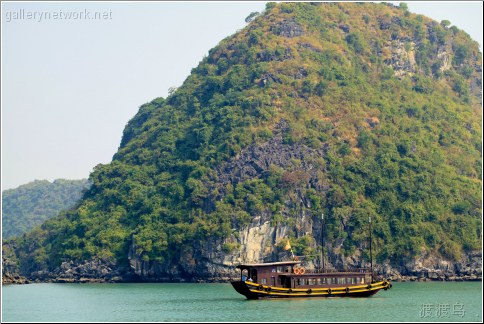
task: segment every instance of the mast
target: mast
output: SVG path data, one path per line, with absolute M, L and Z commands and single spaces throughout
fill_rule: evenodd
M 322 216 L 322 220 L 321 237 L 321 261 L 322 269 L 326 268 L 325 267 L 324 260 L 324 224 L 324 213 L 322 213 L 321 218 Z
M 373 281 L 373 277 L 372 260 L 372 237 L 371 220 L 371 216 L 369 216 L 369 238 L 370 256 L 370 265 L 371 277 L 371 281 Z

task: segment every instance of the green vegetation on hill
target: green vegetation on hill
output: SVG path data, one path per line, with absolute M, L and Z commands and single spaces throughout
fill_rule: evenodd
M 58 179 L 51 183 L 46 180 L 37 180 L 13 189 L 6 190 L 2 192 L 2 237 L 5 239 L 26 233 L 31 230 L 36 226 L 41 224 L 46 220 L 56 216 L 61 211 L 72 208 L 82 198 L 82 192 L 89 187 L 87 180 L 68 180 Z
M 314 240 L 298 233 L 292 215 L 302 208 L 316 221 L 322 211 L 327 215 L 327 242 L 342 242 L 341 254 L 350 255 L 366 244 L 365 226 L 369 215 L 374 220 L 375 248 L 379 261 L 388 260 L 393 264 L 429 252 L 451 260 L 481 246 L 481 116 L 480 71 L 482 65 L 478 45 L 465 33 L 445 22 L 440 24 L 392 5 L 363 3 L 269 3 L 265 12 L 258 16 L 242 31 L 225 39 L 204 58 L 182 85 L 166 99 L 160 98 L 143 105 L 125 129 L 119 150 L 111 163 L 97 166 L 90 176 L 91 186 L 79 206 L 49 221 L 15 242 L 23 273 L 57 266 L 64 260 L 85 260 L 95 257 L 115 259 L 121 265 L 127 265 L 130 246 L 145 261 L 175 264 L 183 257 L 196 254 L 197 249 L 208 239 L 229 237 L 261 213 L 270 214 L 274 223 L 282 223 L 295 228 L 290 234 L 301 253 L 314 248 Z M 323 155 L 309 162 L 318 171 L 310 177 L 306 161 L 293 160 L 287 168 L 271 166 L 270 171 L 250 179 L 221 182 L 220 166 L 235 159 L 248 145 L 261 145 L 273 137 L 281 123 L 288 124 L 283 136 L 284 144 L 325 151 Z M 237 246 L 227 242 L 222 251 L 230 254 Z M 310 204 L 299 206 L 297 197 L 304 197 Z

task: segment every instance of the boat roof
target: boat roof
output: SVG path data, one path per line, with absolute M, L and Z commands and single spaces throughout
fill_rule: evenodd
M 236 266 L 236 268 L 241 269 L 246 269 L 256 267 L 270 267 L 275 266 L 294 265 L 299 264 L 302 262 L 300 261 L 285 261 L 281 262 L 265 263 L 243 264 Z

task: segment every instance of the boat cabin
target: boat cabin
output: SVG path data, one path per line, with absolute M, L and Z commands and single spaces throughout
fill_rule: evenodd
M 329 287 L 343 287 L 357 285 L 371 284 L 372 280 L 372 273 L 366 269 L 356 269 L 348 271 L 339 271 L 332 269 L 324 269 L 317 272 L 307 272 L 306 269 L 300 266 L 301 261 L 288 261 L 281 262 L 254 264 L 241 264 L 236 267 L 241 270 L 241 281 L 247 281 L 269 286 L 284 288 L 306 288 Z

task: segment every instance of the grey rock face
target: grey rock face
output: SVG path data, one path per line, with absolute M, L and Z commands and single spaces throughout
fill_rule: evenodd
M 301 36 L 305 34 L 302 26 L 296 22 L 293 18 L 285 20 L 284 20 L 271 28 L 271 30 L 274 34 L 290 38 Z
M 316 182 L 316 167 L 313 162 L 315 158 L 323 157 L 327 148 L 315 149 L 309 147 L 298 143 L 294 144 L 285 144 L 283 138 L 284 133 L 288 131 L 289 126 L 286 121 L 282 120 L 277 126 L 274 132 L 274 136 L 267 142 L 260 144 L 254 144 L 245 149 L 233 159 L 217 168 L 217 176 L 220 186 L 223 187 L 230 182 L 233 186 L 240 182 L 248 179 L 259 178 L 269 172 L 271 165 L 286 169 L 293 167 L 294 160 L 299 160 L 301 163 L 298 169 L 308 173 L 311 185 L 318 186 Z
M 87 260 L 81 263 L 69 262 L 64 262 L 57 268 L 50 272 L 48 271 L 39 271 L 32 274 L 31 279 L 37 282 L 58 282 L 62 283 L 67 282 L 119 282 L 124 280 L 117 264 L 112 261 L 95 258 L 90 260 Z

